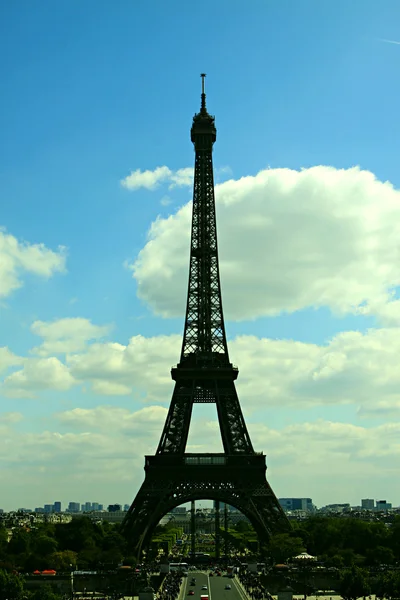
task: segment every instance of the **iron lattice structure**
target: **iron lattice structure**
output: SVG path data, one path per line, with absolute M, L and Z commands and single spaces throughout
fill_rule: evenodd
M 175 507 L 187 501 L 207 498 L 222 501 L 237 508 L 247 516 L 255 528 L 261 541 L 266 541 L 273 532 L 286 530 L 289 525 L 285 515 L 266 479 L 266 456 L 254 451 L 242 413 L 234 382 L 238 375 L 238 369 L 231 364 L 229 357 L 223 315 L 219 269 L 213 173 L 212 151 L 216 136 L 215 119 L 207 112 L 203 73 L 202 81 L 201 109 L 193 118 L 191 137 L 195 150 L 195 165 L 189 279 L 185 323 L 180 363 L 170 371 L 175 384 L 169 411 L 155 456 L 145 456 L 145 479 L 122 524 L 123 532 L 132 543 L 138 556 L 162 516 Z M 185 454 L 190 425 L 193 403 L 216 403 L 224 454 Z

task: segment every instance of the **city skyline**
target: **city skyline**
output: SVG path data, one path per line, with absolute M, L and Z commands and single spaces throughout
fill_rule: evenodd
M 352 506 L 349 502 L 329 503 L 323 506 L 316 506 L 311 498 L 289 497 L 291 498 L 278 498 L 278 501 L 285 510 L 303 510 L 312 512 L 327 508 L 342 507 L 346 507 L 354 509 L 360 508 L 364 510 L 399 510 L 400 506 L 393 502 L 382 499 L 376 499 L 366 498 L 359 500 L 358 504 Z M 52 504 L 44 504 L 40 507 L 30 508 L 14 508 L 8 512 L 31 512 L 52 513 L 56 512 L 65 513 L 80 513 L 98 511 L 111 512 L 118 507 L 125 512 L 129 510 L 130 504 L 126 503 L 112 503 L 108 505 L 104 503 L 67 501 L 63 502 L 57 501 Z M 196 510 L 211 510 L 215 509 L 215 501 L 210 500 L 200 501 L 195 502 Z M 185 503 L 172 510 L 172 512 L 185 510 L 190 513 L 191 503 Z M 220 509 L 223 513 L 225 503 L 220 501 Z M 238 511 L 235 507 L 227 505 L 228 510 Z M 0 513 L 5 510 L 0 506 Z
M 202 14 L 178 0 L 154 14 L 146 5 L 137 9 L 125 0 L 114 6 L 61 2 L 57 9 L 47 0 L 6 7 L 0 27 L 0 49 L 7 59 L 2 80 L 0 122 L 5 142 L 0 150 L 0 332 L 0 507 L 40 506 L 42 497 L 99 497 L 107 507 L 116 496 L 132 500 L 143 479 L 144 456 L 156 450 L 173 390 L 170 369 L 179 359 L 187 287 L 193 151 L 189 137 L 192 115 L 199 110 L 200 73 L 206 71 L 207 108 L 216 116 L 217 138 L 214 156 L 222 295 L 231 360 L 239 366 L 238 395 L 255 450 L 267 453 L 267 478 L 278 497 L 311 497 L 317 505 L 347 501 L 356 506 L 360 498 L 384 498 L 399 504 L 400 373 L 397 365 L 400 348 L 400 251 L 400 183 L 397 161 L 399 83 L 394 76 L 400 59 L 400 48 L 395 44 L 400 5 L 390 0 L 383 12 L 370 0 L 324 6 L 315 0 L 300 8 L 290 3 L 256 5 L 205 2 Z M 195 406 L 188 451 L 221 450 L 214 406 Z M 203 36 L 199 47 L 191 39 L 194 23 Z

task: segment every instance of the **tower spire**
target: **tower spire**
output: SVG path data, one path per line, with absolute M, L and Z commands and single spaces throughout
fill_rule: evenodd
M 206 112 L 206 103 L 205 84 L 205 79 L 206 75 L 207 74 L 203 73 L 200 75 L 202 79 L 202 84 L 201 103 L 201 110 L 202 112 Z

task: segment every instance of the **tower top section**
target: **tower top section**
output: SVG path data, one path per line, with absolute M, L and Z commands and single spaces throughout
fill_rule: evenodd
M 201 148 L 208 149 L 216 140 L 215 118 L 208 113 L 206 106 L 205 81 L 206 73 L 201 73 L 202 84 L 201 103 L 200 112 L 194 115 L 191 131 L 191 141 L 194 143 L 196 150 L 200 150 Z

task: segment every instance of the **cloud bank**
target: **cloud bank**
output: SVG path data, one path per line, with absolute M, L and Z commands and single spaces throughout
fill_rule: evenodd
M 350 331 L 337 334 L 325 346 L 289 340 L 276 340 L 243 335 L 230 341 L 230 357 L 241 368 L 237 385 L 243 409 L 249 413 L 270 408 L 294 408 L 298 410 L 319 406 L 353 405 L 360 417 L 400 418 L 400 370 L 397 365 L 400 352 L 400 330 L 396 328 L 369 329 L 366 333 Z M 95 341 L 88 345 L 84 345 L 83 332 L 90 338 L 104 334 L 108 329 L 81 319 L 76 322 L 76 336 L 65 339 L 65 320 L 35 325 L 36 333 L 40 329 L 45 337 L 44 345 L 34 349 L 38 357 L 19 357 L 6 348 L 0 348 L 0 370 L 3 374 L 0 383 L 0 393 L 7 397 L 34 398 L 42 390 L 66 391 L 74 387 L 103 396 L 130 396 L 140 402 L 168 406 L 173 387 L 169 370 L 177 361 L 181 343 L 181 335 L 145 337 L 140 335 L 132 337 L 127 344 Z M 56 356 L 46 356 L 51 347 L 61 353 Z M 58 330 L 60 339 L 55 336 Z
M 161 183 L 168 183 L 169 190 L 170 189 L 192 185 L 193 179 L 193 168 L 191 167 L 182 168 L 174 171 L 165 166 L 155 168 L 153 171 L 149 170 L 141 171 L 143 170 L 138 169 L 132 172 L 120 182 L 123 187 L 131 191 L 135 191 L 141 188 L 149 190 L 154 190 L 158 188 Z
M 293 312 L 309 307 L 329 307 L 334 314 L 373 314 L 379 316 L 384 325 L 400 324 L 400 303 L 394 296 L 394 289 L 400 285 L 400 194 L 390 183 L 378 181 L 372 173 L 355 168 L 346 169 L 318 166 L 298 171 L 287 169 L 266 169 L 255 175 L 227 181 L 216 187 L 221 273 L 225 312 L 228 319 L 242 320 Z M 131 267 L 138 286 L 138 294 L 157 314 L 168 318 L 183 315 L 185 305 L 190 237 L 191 204 L 187 204 L 170 217 L 157 219 L 151 226 L 146 244 Z
M 60 246 L 57 251 L 50 250 L 43 244 L 31 244 L 27 242 L 22 242 L 12 235 L 0 229 L 0 298 L 8 296 L 23 285 L 22 278 L 24 274 L 32 274 L 47 279 L 51 277 L 57 272 L 64 272 L 66 264 L 66 253 L 64 248 Z

